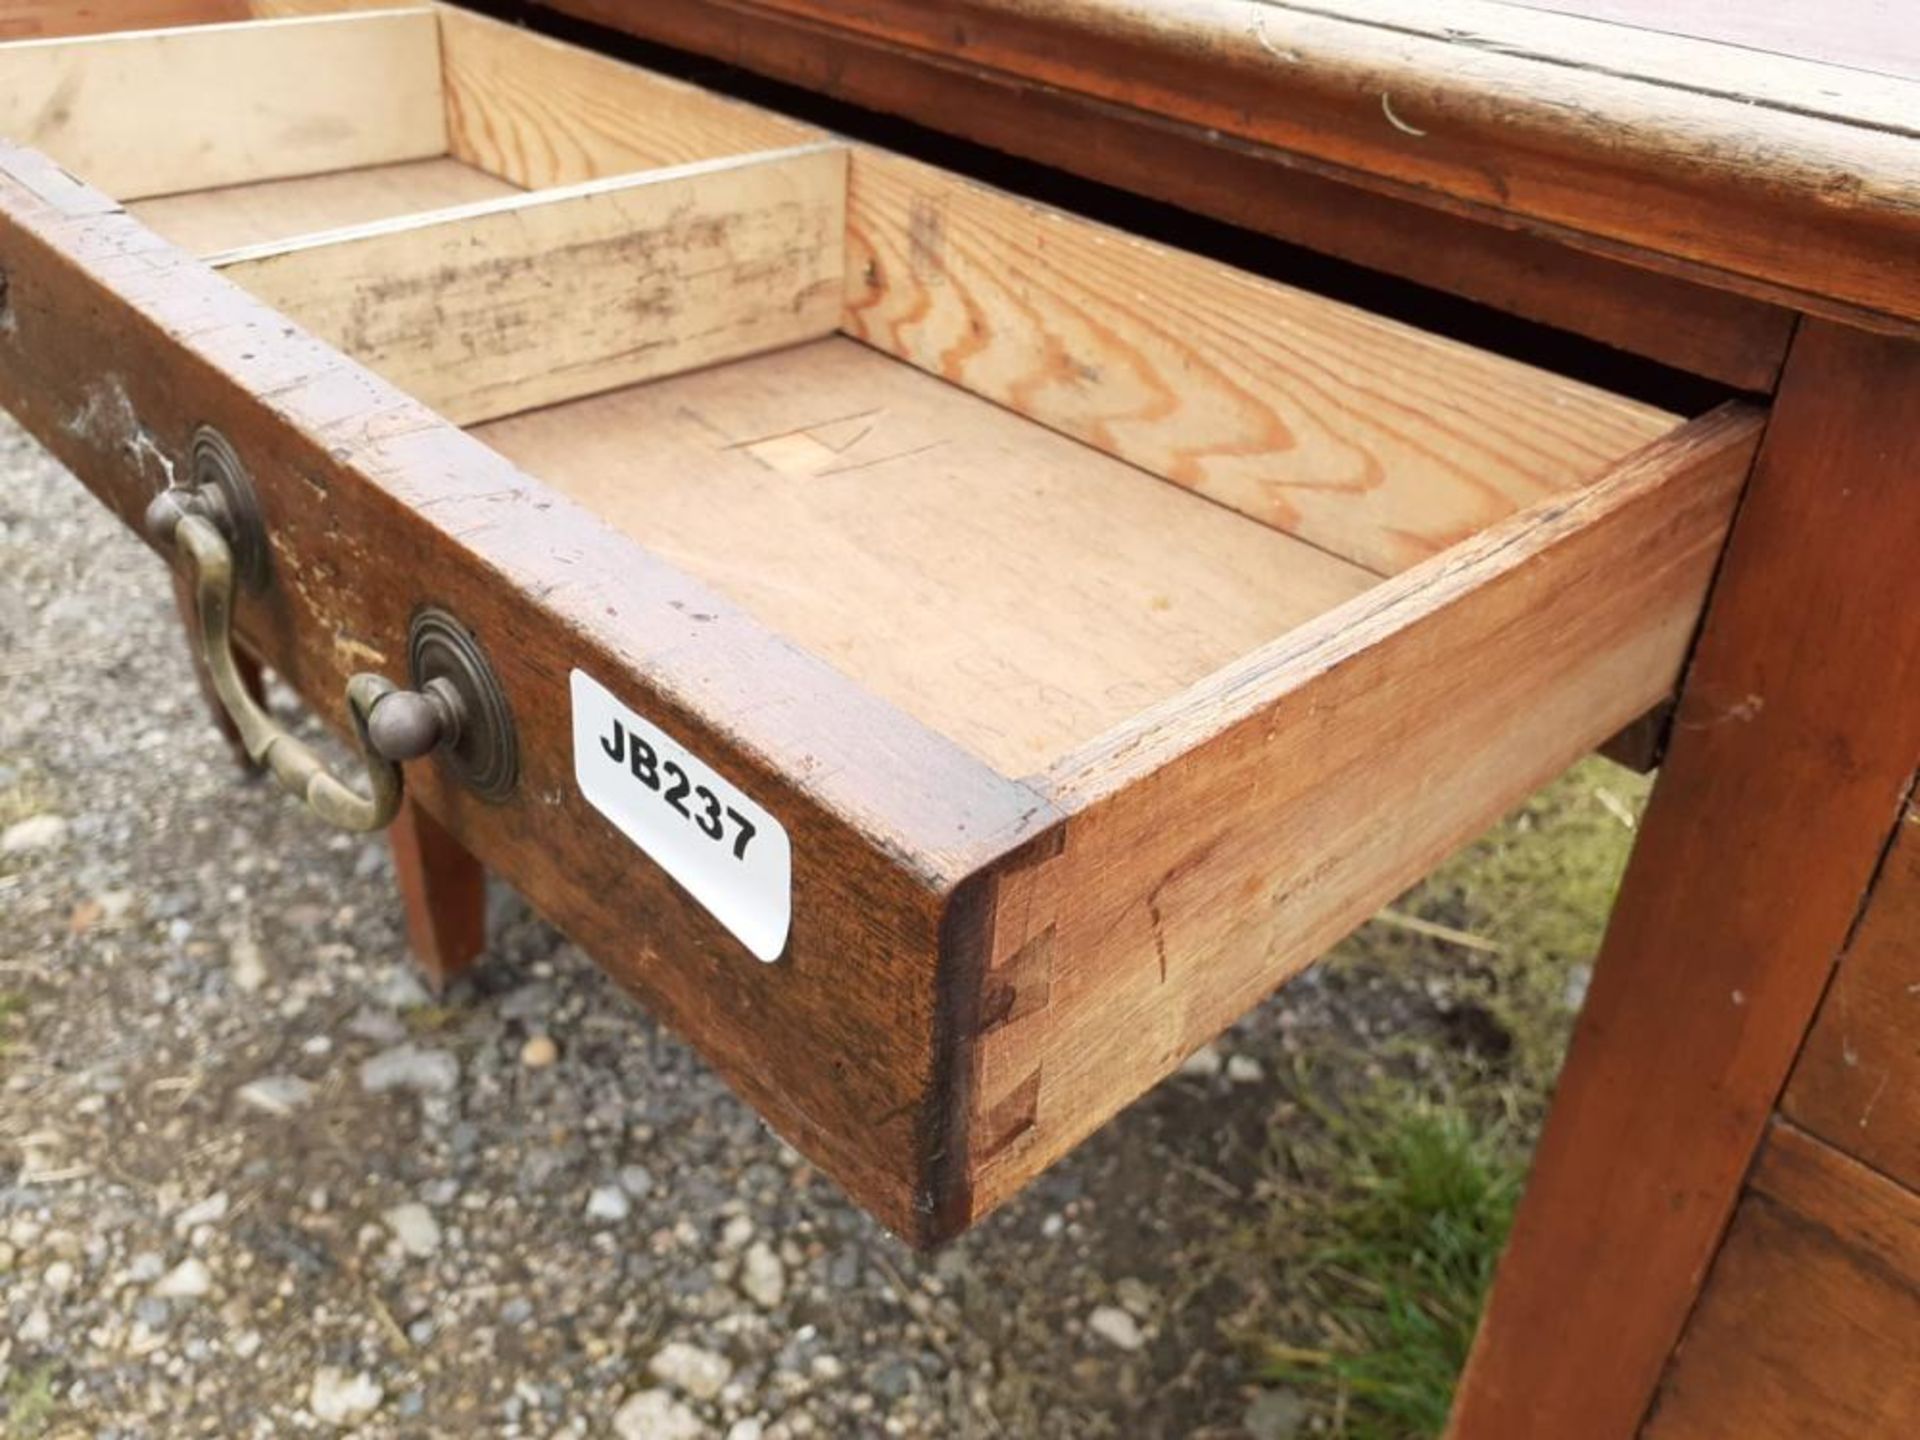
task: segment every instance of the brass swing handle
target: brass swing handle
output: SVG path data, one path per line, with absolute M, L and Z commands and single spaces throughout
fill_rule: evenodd
M 384 828 L 396 816 L 405 786 L 399 761 L 416 758 L 458 737 L 462 717 L 460 695 L 444 681 L 433 680 L 421 691 L 403 691 L 380 675 L 364 672 L 351 676 L 346 687 L 347 705 L 368 775 L 365 795 L 331 773 L 318 753 L 285 730 L 250 694 L 235 665 L 231 629 L 236 563 L 223 520 L 227 520 L 225 498 L 216 486 L 197 486 L 165 490 L 148 506 L 146 527 L 155 540 L 172 546 L 189 567 L 198 622 L 197 641 L 214 688 L 251 760 L 269 770 L 284 788 L 325 821 L 346 831 L 367 832 Z

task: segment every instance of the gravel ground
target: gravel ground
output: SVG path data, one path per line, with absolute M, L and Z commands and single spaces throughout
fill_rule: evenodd
M 323 832 L 263 784 L 243 782 L 200 707 L 162 566 L 17 430 L 0 422 L 0 1418 L 14 1435 L 235 1436 L 302 1433 L 695 1436 L 1277 1436 L 1289 1432 L 1286 1404 L 1254 1403 L 1237 1339 L 1256 1294 L 1238 1243 L 1265 1183 L 1280 1074 L 1294 1057 L 1367 1025 L 1336 977 L 1298 981 L 975 1232 L 934 1257 L 914 1256 L 757 1122 L 704 1065 L 509 892 L 495 894 L 492 952 L 439 1002 L 409 969 L 384 845 Z

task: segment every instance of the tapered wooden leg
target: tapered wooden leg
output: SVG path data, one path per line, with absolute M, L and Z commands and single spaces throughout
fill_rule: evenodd
M 409 946 L 434 989 L 443 987 L 471 964 L 485 946 L 486 878 L 485 868 L 437 821 L 410 798 L 404 800 L 389 833 L 397 878 L 403 901 Z
M 232 721 L 214 689 L 201 653 L 193 585 L 182 573 L 176 570 L 173 576 L 175 597 L 186 633 L 185 637 L 197 681 L 216 727 L 226 740 L 238 764 L 250 771 L 257 768 L 245 751 Z M 258 661 L 244 651 L 236 648 L 234 655 L 237 670 L 250 695 L 264 705 L 265 697 L 262 667 Z
M 1668 753 L 1618 900 L 1518 1214 L 1453 1412 L 1451 1440 L 1627 1440 L 1638 1432 L 1731 1214 L 1747 1169 L 1857 915 L 1920 748 L 1920 427 L 1920 344 L 1803 319 L 1787 363 L 1771 423 L 1737 520 L 1673 725 Z

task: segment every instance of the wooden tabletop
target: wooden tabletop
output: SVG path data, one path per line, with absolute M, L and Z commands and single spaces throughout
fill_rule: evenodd
M 1837 3 L 1814 5 L 1801 0 L 1501 0 L 1519 8 L 1555 12 L 1640 29 L 1821 62 L 1911 80 L 1920 80 L 1920 18 L 1909 0 L 1841 0 Z
M 848 34 L 944 68 L 966 67 L 1259 145 L 1304 169 L 1790 306 L 1884 329 L 1907 330 L 1920 320 L 1920 17 L 1902 0 L 1448 0 L 1091 0 L 698 0 L 697 9 Z M 551 0 L 571 13 L 645 33 L 642 0 Z

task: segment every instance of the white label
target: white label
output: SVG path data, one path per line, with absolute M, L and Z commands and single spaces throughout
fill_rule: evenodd
M 791 917 L 791 849 L 786 831 L 768 812 L 657 727 L 629 709 L 591 677 L 576 668 L 570 673 L 576 782 L 586 799 L 731 931 L 760 961 L 775 962 L 785 948 Z

